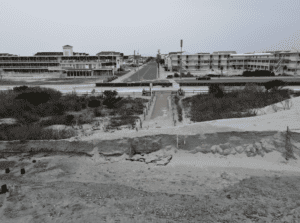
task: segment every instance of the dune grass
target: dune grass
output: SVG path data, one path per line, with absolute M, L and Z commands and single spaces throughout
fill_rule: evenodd
M 291 94 L 291 91 L 287 89 L 282 89 L 280 90 L 267 92 L 263 87 L 252 84 L 247 84 L 244 89 L 232 89 L 229 93 L 224 92 L 219 95 L 213 93 L 205 94 L 201 94 L 186 98 L 182 100 L 185 109 L 189 110 L 189 118 L 194 122 L 200 122 L 221 119 L 238 118 L 255 116 L 256 114 L 252 109 L 261 108 L 290 98 Z
M 37 139 L 58 139 L 59 137 L 57 130 L 50 130 L 52 129 L 43 130 L 44 127 L 55 125 L 64 125 L 68 126 L 88 124 L 93 124 L 94 118 L 104 116 L 123 116 L 122 120 L 113 119 L 113 126 L 117 126 L 118 122 L 122 124 L 131 124 L 133 119 L 132 116 L 143 114 L 144 104 L 148 99 L 135 98 L 127 97 L 128 98 L 117 97 L 117 91 L 110 95 L 110 91 L 104 91 L 105 95 L 95 96 L 79 96 L 75 93 L 71 93 L 64 95 L 58 91 L 50 88 L 32 87 L 22 86 L 16 87 L 12 90 L 4 91 L 0 91 L 0 118 L 12 118 L 17 120 L 17 125 L 12 126 L 6 125 L 0 127 L 0 140 Z M 67 131 L 60 131 L 61 138 L 66 138 L 74 136 L 75 132 Z

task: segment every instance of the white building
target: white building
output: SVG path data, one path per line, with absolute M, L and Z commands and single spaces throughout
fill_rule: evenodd
M 209 53 L 200 53 L 187 55 L 183 55 L 179 52 L 172 52 L 166 57 L 165 62 L 165 66 L 167 66 L 170 71 L 179 71 L 180 59 L 182 57 L 182 64 L 183 72 L 221 70 L 222 67 L 224 72 L 233 70 L 242 72 L 242 71 L 247 69 L 252 70 L 273 70 L 277 74 L 284 72 L 288 74 L 296 74 L 300 75 L 300 53 L 293 51 L 269 51 L 265 53 L 250 53 L 238 54 L 234 51 L 218 51 L 211 54 Z

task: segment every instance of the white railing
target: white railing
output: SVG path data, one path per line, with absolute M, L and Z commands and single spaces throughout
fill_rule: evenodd
M 66 92 L 62 93 L 63 95 L 72 94 L 72 93 L 77 95 L 80 96 L 102 96 L 103 94 L 102 90 L 101 92 L 97 92 L 93 93 L 89 92 Z M 143 96 L 142 93 L 143 92 L 137 92 L 131 91 L 133 92 L 118 92 L 118 96 L 124 97 L 128 96 L 133 97 L 139 97 Z
M 275 66 L 275 70 L 276 68 L 275 72 L 278 72 L 279 68 L 280 70 L 282 59 L 283 61 L 284 57 L 281 57 L 279 61 Z
M 198 94 L 208 94 L 209 91 L 207 90 L 184 90 L 184 93 L 187 94 L 191 95 Z M 224 90 L 225 94 L 226 93 L 232 92 L 232 90 Z M 294 92 L 300 92 L 300 89 L 293 89 Z

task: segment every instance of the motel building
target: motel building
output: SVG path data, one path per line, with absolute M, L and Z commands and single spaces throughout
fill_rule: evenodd
M 123 54 L 118 52 L 110 51 L 103 51 L 99 53 L 95 56 L 91 56 L 86 53 L 81 53 L 73 52 L 73 47 L 69 45 L 65 45 L 63 48 L 63 52 L 39 52 L 32 56 L 22 56 L 14 55 L 6 53 L 0 54 L 0 68 L 6 73 L 60 73 L 62 77 L 83 77 L 112 76 L 117 70 L 122 62 L 123 58 Z
M 200 53 L 187 55 L 183 55 L 179 52 L 170 52 L 168 56 L 166 56 L 165 61 L 165 66 L 171 71 L 175 72 L 179 71 L 180 61 L 182 58 L 182 72 L 191 72 L 204 71 L 208 72 L 212 70 L 216 70 L 220 72 L 222 66 L 224 72 L 237 73 L 241 73 L 245 70 L 269 70 L 273 71 L 276 75 L 284 73 L 296 75 L 300 75 L 300 52 L 292 51 L 268 51 L 264 53 L 250 53 L 238 54 L 234 51 L 219 51 L 211 53 Z

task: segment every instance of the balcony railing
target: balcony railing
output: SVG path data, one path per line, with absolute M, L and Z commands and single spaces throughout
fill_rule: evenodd
M 0 63 L 60 63 L 56 60 L 54 60 L 50 61 L 52 60 L 48 61 L 14 61 L 0 60 Z
M 0 68 L 5 69 L 48 69 L 48 66 L 30 66 L 32 67 L 24 66 L 20 66 L 16 67 L 12 66 L 8 66 L 2 67 L 0 65 Z

